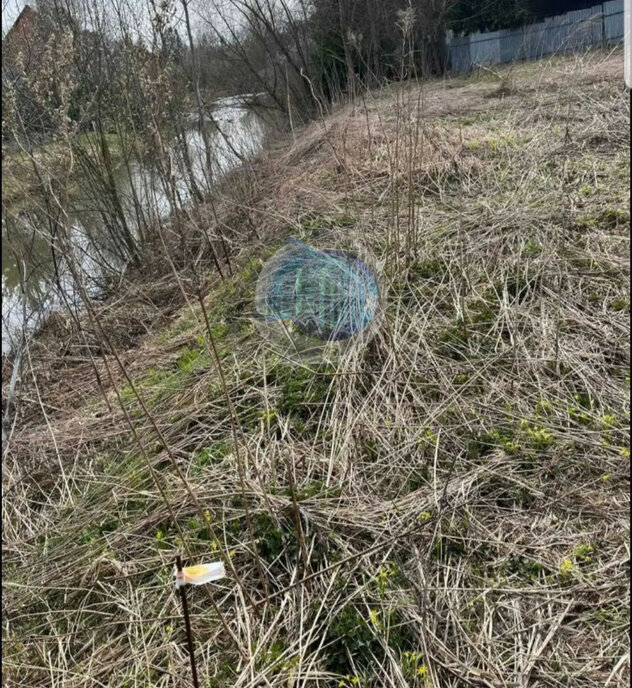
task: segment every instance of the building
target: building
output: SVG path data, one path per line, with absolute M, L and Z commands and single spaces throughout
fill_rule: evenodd
M 15 64 L 20 53 L 24 67 L 27 68 L 33 57 L 33 49 L 35 42 L 37 17 L 37 13 L 30 5 L 26 5 L 21 12 L 7 33 L 2 42 L 3 78 L 3 83 L 5 79 L 5 71 L 9 76 L 9 73 L 15 72 Z

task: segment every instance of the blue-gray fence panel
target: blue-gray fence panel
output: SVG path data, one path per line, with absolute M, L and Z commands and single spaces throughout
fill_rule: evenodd
M 502 30 L 484 33 L 479 32 L 465 37 L 456 37 L 450 34 L 448 40 L 450 67 L 455 72 L 467 71 L 477 64 L 495 64 L 534 59 L 554 54 L 581 51 L 604 44 L 615 44 L 623 39 L 623 0 L 608 0 L 588 9 L 572 11 L 560 16 L 546 18 L 543 22 L 525 26 L 514 30 Z
M 623 19 L 624 7 L 624 0 L 610 0 L 603 3 L 604 19 L 604 39 L 607 44 L 615 44 L 623 40 L 624 30 L 624 23 Z
M 470 36 L 470 54 L 472 63 L 477 64 L 495 64 L 500 62 L 500 31 L 495 31 L 482 34 L 478 33 Z
M 518 41 L 516 32 L 508 29 L 501 31 L 500 42 L 500 62 L 503 63 L 509 62 L 515 59 L 514 55 L 515 55 L 517 51 Z
M 470 49 L 470 36 L 465 36 L 463 37 L 453 37 L 449 45 L 449 54 L 451 69 L 456 72 L 463 72 L 468 70 L 471 66 Z
M 517 30 L 514 42 L 516 49 L 512 58 L 510 61 L 527 59 L 527 60 L 541 58 L 547 51 L 547 46 L 550 42 L 553 34 L 560 30 L 554 25 L 548 26 L 545 22 L 523 27 L 522 29 Z
M 573 11 L 562 15 L 562 21 L 561 25 L 564 29 L 564 43 L 561 44 L 559 49 L 565 51 L 582 50 L 603 43 L 603 10 L 602 5 L 587 9 Z M 551 52 L 555 52 L 555 47 L 551 45 Z

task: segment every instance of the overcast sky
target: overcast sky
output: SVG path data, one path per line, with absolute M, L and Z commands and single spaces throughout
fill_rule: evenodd
M 26 3 L 26 0 L 2 0 L 2 34 L 4 35 L 9 29 L 19 14 L 19 13 Z
M 130 0 L 120 3 L 124 7 L 134 6 L 133 19 L 128 10 L 124 13 L 128 16 L 129 28 L 133 31 L 135 29 L 147 37 L 150 33 L 149 14 L 149 0 Z M 13 24 L 26 4 L 36 9 L 38 0 L 2 0 L 2 35 L 4 36 Z M 119 5 L 118 0 L 101 0 L 97 1 L 89 0 L 89 5 L 100 9 L 101 11 L 111 9 Z M 196 3 L 195 1 L 191 3 L 191 21 L 192 25 L 196 24 L 195 7 Z M 176 20 L 182 15 L 181 3 L 175 2 L 175 9 Z
M 208 20 L 214 13 L 210 6 L 220 7 L 222 16 L 232 18 L 232 23 L 237 23 L 238 15 L 225 0 L 195 0 L 189 1 L 191 23 L 194 35 L 205 32 L 209 32 Z M 2 0 L 2 35 L 4 36 L 11 27 L 25 5 L 29 4 L 35 9 L 37 5 L 37 0 Z M 149 12 L 149 0 L 123 0 L 120 4 L 124 5 L 133 5 L 136 9 L 133 25 L 141 34 L 150 35 L 150 27 L 148 22 Z M 119 0 L 88 0 L 93 7 L 99 7 L 103 9 L 119 6 Z M 183 17 L 182 4 L 177 0 L 174 4 L 176 20 Z M 220 20 L 216 22 L 218 30 L 222 31 L 224 23 Z M 183 38 L 185 38 L 183 25 L 180 30 Z

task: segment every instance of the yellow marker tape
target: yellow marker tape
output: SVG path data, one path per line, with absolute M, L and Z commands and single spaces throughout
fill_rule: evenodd
M 181 572 L 176 571 L 175 575 L 176 579 L 176 588 L 185 585 L 200 585 L 223 578 L 226 574 L 223 562 L 213 562 L 206 564 L 200 564 L 183 568 Z

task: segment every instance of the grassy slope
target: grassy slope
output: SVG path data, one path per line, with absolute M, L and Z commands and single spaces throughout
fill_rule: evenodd
M 108 413 L 80 347 L 63 322 L 36 344 L 24 370 L 20 413 L 4 465 L 4 656 L 6 685 L 105 686 L 183 686 L 188 667 L 177 598 L 171 582 L 173 554 L 182 547 L 194 561 L 223 557 L 236 572 L 217 585 L 191 591 L 198 659 L 205 686 L 565 686 L 575 688 L 625 685 L 628 641 L 628 393 L 629 98 L 622 84 L 622 55 L 595 54 L 503 69 L 501 81 L 489 74 L 376 94 L 297 135 L 296 143 L 262 157 L 253 175 L 242 175 L 240 205 L 227 197 L 219 209 L 225 227 L 242 233 L 233 244 L 235 275 L 222 283 L 215 278 L 205 300 L 237 423 L 232 423 L 198 305 L 186 306 L 169 271 L 126 286 L 126 294 L 98 311 L 156 426 L 151 423 L 112 356 L 107 357 L 123 403 L 152 467 L 151 473 L 111 388 Z M 247 320 L 261 255 L 285 235 L 340 237 L 356 231 L 379 259 L 389 290 L 385 326 L 364 352 L 335 367 L 311 371 L 286 364 L 267 349 Z M 320 572 L 308 582 L 286 589 L 311 572 Z

